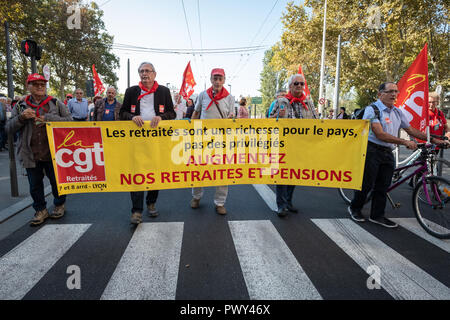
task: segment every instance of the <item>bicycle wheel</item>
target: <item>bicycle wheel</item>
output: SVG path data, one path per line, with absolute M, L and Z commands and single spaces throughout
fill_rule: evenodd
M 432 170 L 431 174 L 434 176 L 444 177 L 448 179 L 450 176 L 450 162 L 443 158 L 438 158 L 433 161 Z M 421 174 L 416 174 L 413 178 L 413 189 L 416 186 L 421 178 Z
M 350 205 L 351 201 L 353 197 L 353 192 L 355 191 L 351 189 L 347 189 L 339 188 L 338 191 L 340 195 L 346 204 Z
M 417 219 L 421 226 L 430 234 L 438 238 L 445 239 L 450 239 L 450 181 L 441 177 L 432 176 L 426 178 L 425 187 L 422 180 L 420 180 L 414 190 L 412 199 L 414 212 Z M 426 195 L 425 190 L 428 194 L 428 198 Z

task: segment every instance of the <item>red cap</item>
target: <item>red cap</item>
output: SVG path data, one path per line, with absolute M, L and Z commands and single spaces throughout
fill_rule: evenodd
M 27 84 L 34 81 L 43 81 L 47 82 L 48 81 L 44 78 L 45 77 L 37 73 L 33 74 L 30 74 L 27 79 Z
M 224 69 L 220 68 L 214 68 L 216 69 L 212 69 L 211 74 L 211 76 L 218 75 L 224 76 L 225 78 L 225 74 Z
M 73 97 L 73 95 L 69 93 L 65 96 L 68 97 Z

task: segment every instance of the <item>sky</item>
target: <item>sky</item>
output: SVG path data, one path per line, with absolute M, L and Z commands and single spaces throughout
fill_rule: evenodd
M 167 0 L 161 1 L 149 0 L 97 0 L 96 2 L 104 12 L 103 18 L 107 32 L 114 37 L 114 43 L 153 48 L 176 49 L 208 49 L 256 46 L 265 46 L 264 50 L 248 53 L 197 55 L 146 53 L 114 49 L 114 53 L 120 58 L 120 69 L 116 70 L 119 80 L 117 84 L 120 93 L 124 93 L 127 86 L 127 60 L 130 59 L 130 85 L 138 85 L 139 79 L 137 70 L 140 63 L 146 61 L 153 63 L 157 73 L 156 80 L 159 84 L 180 87 L 184 70 L 190 60 L 196 84 L 194 88 L 196 95 L 210 86 L 210 73 L 212 68 L 224 68 L 226 76 L 225 88 L 234 96 L 260 96 L 260 74 L 263 68 L 264 52 L 280 40 L 283 30 L 281 18 L 289 0 L 228 0 L 224 1 L 212 0 Z M 190 40 L 183 8 L 183 2 L 192 41 L 192 46 Z

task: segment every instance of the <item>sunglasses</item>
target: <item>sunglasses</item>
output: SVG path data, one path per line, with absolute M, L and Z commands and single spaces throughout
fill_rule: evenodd
M 304 86 L 305 84 L 305 82 L 294 82 L 293 85 L 298 86 L 299 85 Z

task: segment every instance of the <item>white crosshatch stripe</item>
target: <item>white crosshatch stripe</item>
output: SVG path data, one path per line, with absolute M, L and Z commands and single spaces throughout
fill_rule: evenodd
M 69 224 L 65 225 L 48 225 L 44 226 L 1 258 L 0 259 L 0 300 L 6 299 L 11 300 L 22 299 L 54 265 L 72 246 L 86 231 L 90 226 L 90 224 Z
M 184 223 L 180 222 L 165 222 L 163 223 L 142 223 L 138 226 L 101 298 L 103 300 L 175 300 L 179 266 Z
M 450 299 L 450 288 L 440 282 L 431 276 L 398 253 L 355 223 L 348 219 L 313 219 L 312 221 L 366 272 L 370 266 L 377 266 L 381 271 L 380 275 L 381 285 L 394 299 L 416 300 L 429 299 Z
M 254 300 L 319 300 L 323 299 L 306 274 L 297 260 L 271 222 L 266 220 L 261 221 L 229 221 L 230 229 L 250 298 Z

